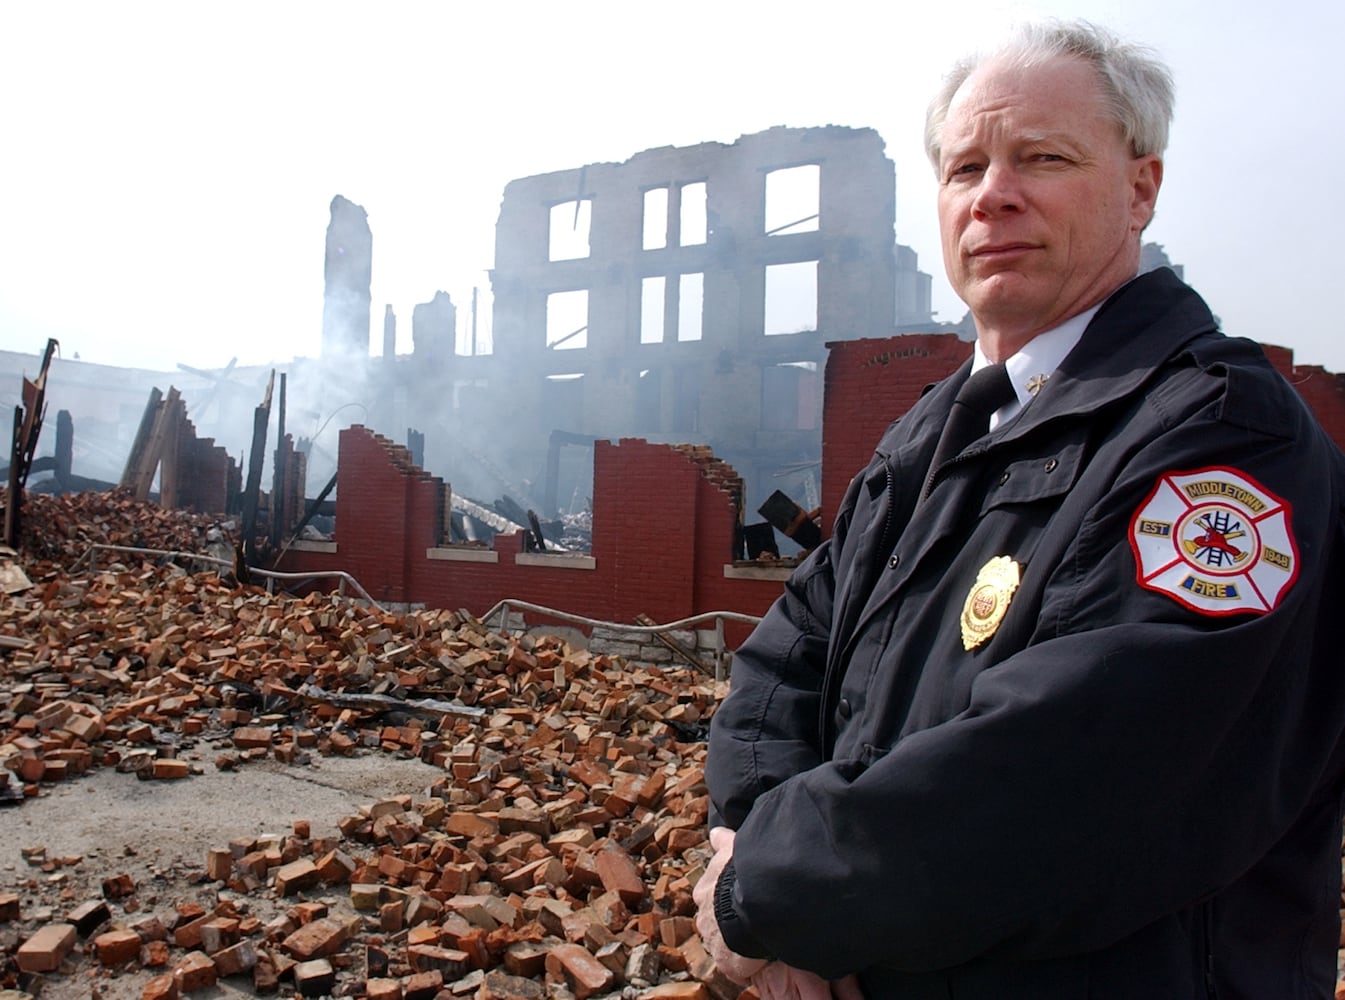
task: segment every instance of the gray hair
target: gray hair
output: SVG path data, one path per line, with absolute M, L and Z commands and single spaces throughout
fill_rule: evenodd
M 1022 70 L 1061 56 L 1079 59 L 1094 67 L 1109 112 L 1135 157 L 1164 153 L 1175 98 L 1171 71 L 1150 48 L 1120 40 L 1114 33 L 1086 21 L 1078 20 L 1064 22 L 1052 21 L 1022 25 L 999 50 L 968 56 L 955 64 L 930 104 L 926 114 L 925 148 L 937 174 L 940 166 L 942 128 L 955 93 L 975 70 L 992 61 L 1003 61 Z

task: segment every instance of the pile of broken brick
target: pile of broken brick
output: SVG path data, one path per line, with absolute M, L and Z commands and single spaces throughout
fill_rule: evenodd
M 19 800 L 93 768 L 119 766 L 149 780 L 190 780 L 197 765 L 176 756 L 184 737 L 211 739 L 220 747 L 215 766 L 233 770 L 265 756 L 298 764 L 315 754 L 393 753 L 417 756 L 443 771 L 420 800 L 402 796 L 368 805 L 341 821 L 337 837 L 316 837 L 300 819 L 287 837 L 241 838 L 208 853 L 198 879 L 215 887 L 213 907 L 179 899 L 169 912 L 144 912 L 128 875 L 106 878 L 102 895 L 29 927 L 17 893 L 0 893 L 0 929 L 24 927 L 0 939 L 0 989 L 32 989 L 61 977 L 150 969 L 144 998 L 173 998 L 223 982 L 251 991 L 379 998 L 616 996 L 732 999 L 740 991 L 717 971 L 695 935 L 691 891 L 707 860 L 703 730 L 722 690 L 698 672 L 631 664 L 571 648 L 559 639 L 501 636 L 464 612 L 437 610 L 393 615 L 329 594 L 274 595 L 166 561 L 127 556 L 80 575 L 65 570 L 92 541 L 177 550 L 198 548 L 211 519 L 158 510 L 120 495 L 92 494 L 81 499 L 32 497 L 26 513 L 27 538 L 43 538 L 24 566 L 34 586 L 0 600 L 0 635 L 19 647 L 0 652 L 0 785 Z M 271 920 L 250 899 L 284 904 Z

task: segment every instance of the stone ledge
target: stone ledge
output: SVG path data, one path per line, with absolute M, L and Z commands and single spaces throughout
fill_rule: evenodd
M 517 553 L 514 558 L 515 564 L 519 565 L 578 570 L 596 570 L 596 560 L 590 556 L 561 553 Z
M 723 568 L 723 577 L 729 579 L 775 581 L 786 581 L 796 566 L 750 566 L 735 564 L 725 564 Z
M 431 547 L 426 550 L 426 558 L 432 560 L 469 562 L 497 564 L 499 560 L 499 554 L 493 550 L 471 547 Z
M 289 547 L 291 551 L 299 551 L 329 553 L 335 554 L 338 550 L 337 543 L 333 541 L 303 540 L 297 540 L 291 543 Z

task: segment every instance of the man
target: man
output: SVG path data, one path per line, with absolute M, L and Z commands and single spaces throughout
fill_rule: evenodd
M 1141 232 L 1154 214 L 1172 100 L 1169 73 L 1147 53 L 1085 23 L 1026 28 L 1001 51 L 957 68 L 928 114 L 927 145 L 939 177 L 939 212 L 947 274 L 977 321 L 976 357 L 888 429 L 867 469 L 852 481 L 829 540 L 810 557 L 735 659 L 731 692 L 712 722 L 708 770 L 715 854 L 696 890 L 699 930 L 722 971 L 770 996 L 1011 1000 L 1331 997 L 1338 945 L 1345 673 L 1332 620 L 1345 605 L 1342 457 L 1253 342 L 1223 337 L 1203 301 L 1166 269 L 1137 277 Z M 963 391 L 970 369 L 993 371 L 1002 362 L 1013 388 L 968 443 L 935 458 L 940 430 L 976 407 Z

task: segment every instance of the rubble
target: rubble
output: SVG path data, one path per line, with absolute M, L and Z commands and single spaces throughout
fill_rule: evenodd
M 199 551 L 214 520 L 159 510 L 118 493 L 34 498 L 24 523 L 31 588 L 0 603 L 0 634 L 32 641 L 7 652 L 0 673 L 0 773 L 28 798 L 97 768 L 118 767 L 147 780 L 192 781 L 198 757 L 243 775 L 250 763 L 268 758 L 300 765 L 327 755 L 376 753 L 419 758 L 442 771 L 423 797 L 400 796 L 364 805 L 318 837 L 301 816 L 285 838 L 222 838 L 189 880 L 209 889 L 214 906 L 162 896 L 152 903 L 127 873 L 104 872 L 93 906 L 71 906 L 71 923 L 44 922 L 0 895 L 0 912 L 24 928 L 0 959 L 0 988 L 23 986 L 31 975 L 62 976 L 73 962 L 86 975 L 117 977 L 137 968 L 152 971 L 142 996 L 182 996 L 233 979 L 258 992 L 280 989 L 307 995 L 539 996 L 560 987 L 576 998 L 637 992 L 690 979 L 691 889 L 708 859 L 703 733 L 721 690 L 692 669 L 639 666 L 571 647 L 559 639 L 497 635 L 466 612 L 442 610 L 393 615 L 326 594 L 274 595 L 171 562 L 124 558 L 83 576 L 65 571 L 93 543 Z M 59 873 L 62 864 L 35 845 L 27 865 Z

